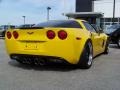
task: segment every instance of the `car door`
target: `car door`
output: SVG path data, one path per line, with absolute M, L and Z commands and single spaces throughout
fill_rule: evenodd
M 98 26 L 96 26 L 97 28 L 96 29 L 98 33 L 100 38 L 99 47 L 100 51 L 99 49 L 100 53 L 104 51 L 106 43 L 107 42 L 106 35 L 102 29 Z
M 95 55 L 99 54 L 101 49 L 100 50 L 101 39 L 100 34 L 87 22 L 83 21 L 83 23 L 88 31 L 90 31 L 91 35 L 91 38 L 93 46 L 93 54 Z
M 105 34 L 103 33 L 99 33 L 100 40 L 99 45 L 99 47 L 100 51 L 99 49 L 100 53 L 104 51 L 104 48 L 106 44 Z

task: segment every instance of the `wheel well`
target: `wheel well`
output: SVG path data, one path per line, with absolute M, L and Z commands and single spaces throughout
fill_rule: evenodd
M 120 38 L 120 34 L 118 34 L 117 37 L 118 40 Z
M 85 43 L 83 49 L 85 47 L 88 42 L 90 42 L 92 45 L 93 47 L 92 40 L 90 39 L 91 38 L 87 39 Z M 83 50 L 82 51 L 83 53 Z
M 92 40 L 90 39 L 88 39 L 85 44 L 88 44 L 86 43 L 91 42 L 92 45 Z
M 82 53 L 87 43 L 90 42 L 92 45 L 93 47 L 92 41 L 89 37 L 84 44 L 83 49 L 81 53 Z
M 87 66 L 86 63 L 86 59 L 84 55 L 84 49 L 83 50 L 80 56 L 78 64 L 79 65 L 83 66 L 81 67 L 88 69 L 86 68 L 90 68 L 90 66 Z M 84 48 L 85 48 L 88 43 L 91 43 L 92 45 L 92 40 L 91 39 L 87 39 L 84 45 Z
M 90 42 L 92 46 L 92 51 L 93 49 L 93 44 L 91 39 L 88 39 L 85 44 L 85 45 L 89 42 Z

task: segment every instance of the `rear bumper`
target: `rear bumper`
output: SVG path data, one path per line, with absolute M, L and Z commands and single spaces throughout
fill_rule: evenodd
M 55 63 L 64 64 L 68 65 L 71 64 L 64 59 L 59 57 L 47 56 L 33 55 L 29 55 L 25 54 L 27 55 L 23 54 L 11 54 L 10 57 L 11 59 L 16 60 L 21 62 L 30 64 L 31 63 L 37 64 L 37 65 L 41 64 L 45 64 L 50 63 L 48 64 Z
M 78 62 L 77 57 L 76 59 L 77 54 L 76 56 L 73 49 L 69 50 L 68 49 L 60 50 L 55 50 L 58 52 L 55 52 L 54 50 L 52 51 L 53 50 L 49 51 L 33 50 L 21 50 L 23 51 L 16 49 L 12 50 L 11 50 L 7 53 L 11 56 L 15 56 L 16 55 L 20 57 L 22 56 L 23 57 L 28 57 L 26 56 L 32 57 L 36 56 L 40 58 L 45 58 L 49 59 L 47 58 L 52 59 L 53 57 L 53 59 L 57 58 L 58 59 L 63 60 L 69 63 L 73 64 L 77 64 Z
M 58 57 L 63 59 L 72 64 L 77 64 L 79 60 L 81 52 L 82 52 L 83 45 L 80 43 L 74 43 L 72 40 L 68 41 L 67 40 L 63 41 L 57 41 L 59 40 L 54 41 L 50 41 L 42 43 L 39 43 L 37 46 L 39 47 L 36 49 L 32 48 L 28 49 L 25 48 L 26 43 L 22 43 L 22 42 L 15 40 L 17 41 L 11 40 L 5 40 L 6 46 L 7 51 L 10 56 L 15 54 L 20 55 L 28 55 L 35 56 L 33 55 L 37 56 L 52 57 Z

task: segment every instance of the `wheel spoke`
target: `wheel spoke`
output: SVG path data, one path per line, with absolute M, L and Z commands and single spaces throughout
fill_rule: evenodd
M 91 65 L 92 63 L 93 58 L 92 51 L 92 46 L 89 42 L 89 46 L 88 44 L 89 48 L 89 52 L 88 59 L 88 65 Z
M 118 41 L 119 47 L 120 45 L 120 38 Z

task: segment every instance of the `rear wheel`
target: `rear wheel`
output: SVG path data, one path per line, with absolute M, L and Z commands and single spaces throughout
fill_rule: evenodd
M 109 40 L 107 40 L 104 52 L 104 54 L 108 54 L 109 52 Z
M 78 64 L 79 66 L 85 69 L 89 69 L 92 65 L 93 59 L 93 47 L 91 42 L 89 41 L 88 41 L 85 46 L 83 52 L 82 51 L 81 57 Z
M 120 49 L 120 36 L 117 41 L 117 44 Z

